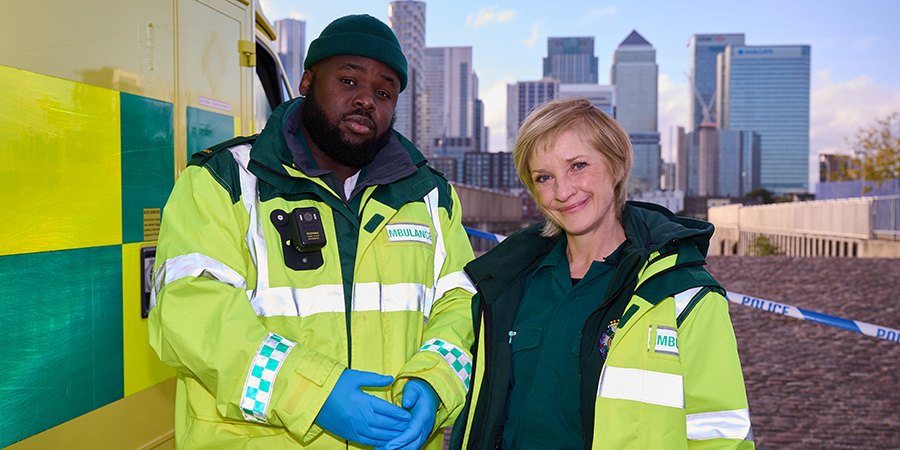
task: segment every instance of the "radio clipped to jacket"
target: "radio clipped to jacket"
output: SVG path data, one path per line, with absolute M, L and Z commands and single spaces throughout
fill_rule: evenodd
M 275 210 L 271 213 L 270 218 L 281 238 L 284 260 L 287 267 L 296 270 L 311 270 L 322 266 L 323 258 L 321 250 L 326 244 L 325 233 L 320 214 L 317 208 L 313 207 L 295 208 L 290 214 L 282 210 Z

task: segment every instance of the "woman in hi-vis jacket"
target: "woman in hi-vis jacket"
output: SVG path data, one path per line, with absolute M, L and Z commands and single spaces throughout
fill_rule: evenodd
M 583 99 L 565 99 L 547 103 L 531 113 L 518 133 L 514 157 L 519 176 L 548 220 L 512 235 L 487 254 L 468 264 L 465 269 L 479 292 L 472 300 L 476 335 L 474 373 L 467 405 L 455 426 L 450 448 L 479 449 L 665 449 L 754 448 L 744 382 L 723 288 L 702 268 L 714 226 L 706 222 L 679 217 L 656 205 L 625 201 L 627 180 L 634 161 L 628 135 L 618 123 Z

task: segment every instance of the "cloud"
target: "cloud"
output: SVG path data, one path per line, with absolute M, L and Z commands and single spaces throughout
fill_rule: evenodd
M 288 13 L 288 17 L 298 20 L 306 21 L 310 19 L 310 15 L 295 11 L 294 12 L 293 10 Z
M 528 48 L 533 48 L 536 44 L 539 38 L 539 29 L 543 26 L 544 22 L 537 22 L 532 26 L 531 35 L 530 37 L 522 41 L 523 45 Z
M 661 135 L 660 139 L 663 159 L 667 161 L 674 161 L 674 128 L 679 126 L 686 127 L 689 121 L 689 116 L 690 93 L 687 80 L 684 80 L 680 83 L 676 83 L 666 74 L 660 74 L 658 81 L 658 128 Z
M 483 25 L 491 23 L 500 23 L 512 21 L 516 14 L 514 10 L 505 10 L 497 12 L 495 7 L 489 8 L 480 8 L 476 14 L 471 14 L 467 16 L 466 25 L 473 28 L 477 28 Z
M 509 151 L 512 149 L 506 149 L 506 126 L 507 102 L 506 98 L 507 88 L 507 84 L 516 82 L 515 78 L 507 77 L 500 80 L 485 91 L 481 96 L 485 106 L 485 125 L 490 128 L 489 135 L 489 151 L 496 152 L 505 150 Z
M 609 6 L 607 7 L 599 7 L 595 8 L 588 13 L 588 16 L 593 19 L 604 16 L 613 16 L 616 14 L 616 10 L 615 6 Z
M 868 127 L 874 124 L 876 119 L 884 117 L 895 111 L 900 111 L 900 87 L 880 85 L 867 75 L 862 75 L 850 80 L 835 82 L 828 70 L 818 70 L 811 79 L 809 179 L 810 190 L 814 192 L 818 177 L 818 154 L 848 154 L 852 150 L 847 142 L 861 127 Z
M 263 11 L 263 13 L 266 17 L 272 19 L 273 15 L 277 8 L 271 0 L 260 0 L 260 5 Z
M 860 127 L 867 127 L 875 123 L 875 119 L 882 118 L 895 111 L 900 111 L 900 88 L 881 85 L 865 74 L 849 80 L 837 82 L 833 81 L 829 70 L 819 70 L 813 75 L 811 84 L 810 127 L 810 154 L 848 153 L 850 149 L 845 139 L 852 137 Z

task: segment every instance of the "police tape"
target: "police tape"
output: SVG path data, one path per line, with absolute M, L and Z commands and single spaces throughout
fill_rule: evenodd
M 467 233 L 470 235 L 496 242 L 501 242 L 507 237 L 500 235 L 468 227 L 464 227 Z
M 774 313 L 841 328 L 866 335 L 896 342 L 900 342 L 900 331 L 864 322 L 842 318 L 804 309 L 798 307 L 765 300 L 726 290 L 728 301 L 739 304 Z
M 797 307 L 761 299 L 730 291 L 726 291 L 727 298 L 730 302 L 774 313 L 788 316 L 803 320 L 810 321 L 832 326 L 878 338 L 900 343 L 900 330 L 879 326 L 864 322 L 842 318 L 812 311 Z M 468 227 L 464 227 L 467 234 L 496 242 L 501 242 L 507 237 Z

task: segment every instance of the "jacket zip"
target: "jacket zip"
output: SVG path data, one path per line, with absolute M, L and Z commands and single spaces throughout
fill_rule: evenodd
M 474 337 L 475 337 L 472 350 L 473 357 L 479 350 L 484 351 L 484 349 L 479 349 L 478 344 L 479 338 L 478 334 L 479 330 L 479 326 L 483 321 L 485 304 L 485 300 L 482 289 L 480 289 L 480 284 L 494 278 L 494 274 L 488 274 L 483 277 L 474 283 L 477 291 L 481 294 L 479 297 L 479 317 L 473 317 Z M 467 417 L 475 413 L 473 402 L 473 398 L 474 386 L 471 386 L 466 396 L 466 405 L 468 405 Z M 472 438 L 469 443 L 469 448 L 475 448 L 479 440 L 477 436 L 471 436 Z M 477 358 L 473 358 L 472 365 L 473 383 L 476 370 Z M 467 266 L 466 265 L 463 270 L 471 280 L 475 278 Z M 463 436 L 466 431 L 467 420 L 464 420 L 461 424 L 463 428 Z M 485 346 L 489 345 L 488 341 L 485 337 Z M 495 447 L 500 445 L 498 440 Z M 489 360 L 485 359 L 487 366 Z
M 345 311 L 346 323 L 346 334 L 348 346 L 348 354 L 348 369 L 352 367 L 352 342 L 351 321 L 352 315 L 350 310 Z M 281 178 L 294 181 L 304 180 L 312 182 L 303 178 L 294 177 L 269 167 L 251 158 L 250 162 L 268 172 L 278 176 Z M 361 222 L 362 204 L 360 207 L 360 215 L 358 216 L 352 212 L 346 202 L 345 202 L 332 192 L 328 193 L 340 202 L 352 217 L 356 218 L 359 225 L 361 227 Z M 327 204 L 324 199 L 320 199 Z

